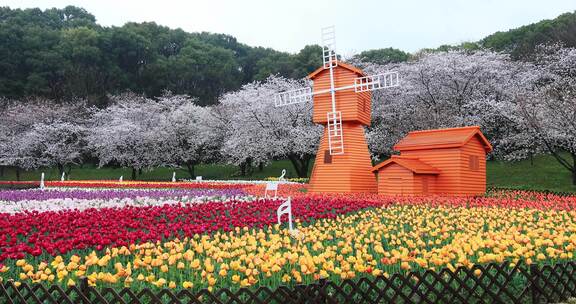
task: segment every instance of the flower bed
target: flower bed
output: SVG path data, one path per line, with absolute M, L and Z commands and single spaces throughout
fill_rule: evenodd
M 64 188 L 60 189 L 50 189 L 42 190 L 38 189 L 24 190 L 11 190 L 0 191 L 0 201 L 13 201 L 34 200 L 39 201 L 53 199 L 66 199 L 89 200 L 100 199 L 104 200 L 108 199 L 137 198 L 191 198 L 201 196 L 225 196 L 229 197 L 240 196 L 246 194 L 240 189 L 225 189 L 221 190 L 217 189 L 179 189 L 163 190 L 155 189 L 113 190 L 109 190 L 69 189 Z
M 79 181 L 45 181 L 45 186 L 53 188 L 81 188 L 88 189 L 92 188 L 101 189 L 113 189 L 117 188 L 124 189 L 249 189 L 250 192 L 255 195 L 263 196 L 266 185 L 269 181 L 250 181 L 238 180 L 216 181 L 191 181 L 169 182 L 128 181 L 120 182 L 116 180 L 81 180 Z M 279 194 L 293 195 L 299 195 L 305 193 L 307 188 L 306 184 L 291 182 L 282 182 L 279 187 Z M 8 188 L 17 187 L 22 187 L 29 188 L 34 187 L 38 188 L 40 184 L 38 181 L 0 181 L 0 185 L 3 185 Z
M 14 191 L 0 191 L 0 214 L 7 213 L 55 211 L 69 210 L 73 209 L 82 210 L 93 208 L 119 208 L 129 206 L 161 206 L 167 204 L 195 204 L 209 202 L 222 202 L 233 198 L 238 201 L 256 200 L 253 196 L 247 195 L 240 189 L 120 189 L 108 189 L 104 190 L 93 188 L 86 189 L 66 188 L 51 188 L 43 190 L 38 189 Z
M 244 194 L 263 195 L 264 185 L 249 184 L 212 188 L 156 189 L 167 183 L 132 183 L 146 189 L 100 189 L 82 190 L 69 188 L 46 190 L 0 191 L 0 210 L 11 204 L 19 206 L 21 212 L 0 213 L 0 278 L 28 282 L 50 282 L 66 285 L 75 284 L 81 276 L 87 276 L 95 286 L 114 286 L 190 288 L 293 284 L 310 282 L 322 278 L 337 279 L 390 274 L 397 272 L 504 261 L 534 263 L 554 262 L 573 258 L 576 242 L 576 197 L 523 191 L 495 191 L 484 197 L 395 197 L 372 194 L 312 195 L 306 193 L 306 185 L 282 184 L 279 189 L 279 196 L 293 196 L 292 208 L 299 232 L 293 235 L 276 226 L 276 211 L 283 199 L 257 199 L 253 196 L 236 196 Z M 86 182 L 90 187 L 108 184 Z M 67 182 L 67 186 L 80 184 Z
M 63 187 L 86 188 L 126 188 L 149 189 L 156 189 L 160 188 L 165 189 L 236 189 L 243 187 L 241 183 L 227 182 L 206 181 L 196 182 L 197 181 L 172 182 L 133 181 L 103 180 L 80 180 L 76 181 L 45 181 L 45 187 Z M 41 184 L 37 181 L 0 181 L 0 185 L 8 185 L 12 186 L 19 185 L 38 186 Z M 254 183 L 245 183 L 245 185 L 251 185 Z
M 50 255 L 66 253 L 74 249 L 82 249 L 93 247 L 99 250 L 107 246 L 121 246 L 136 242 L 155 241 L 175 237 L 190 237 L 195 234 L 211 232 L 216 230 L 229 231 L 237 227 L 262 227 L 276 222 L 275 211 L 282 202 L 277 200 L 245 201 L 234 199 L 228 201 L 211 201 L 200 204 L 167 204 L 159 206 L 89 209 L 82 211 L 77 210 L 38 212 L 34 211 L 14 214 L 0 214 L 0 261 L 9 258 L 21 258 L 28 254 L 36 256 L 46 253 Z M 312 200 L 304 198 L 293 199 L 294 216 L 304 221 L 320 218 L 328 218 L 364 208 L 381 205 L 380 201 L 353 201 L 342 199 L 331 199 L 327 198 Z
M 137 243 L 127 243 L 98 253 L 89 248 L 54 257 L 50 256 L 7 261 L 3 276 L 30 282 L 51 281 L 62 284 L 75 284 L 80 276 L 87 276 L 91 285 L 100 286 L 132 286 L 136 289 L 146 287 L 191 288 L 265 285 L 273 288 L 281 284 L 305 283 L 324 278 L 335 280 L 365 276 L 387 275 L 408 270 L 450 268 L 481 263 L 511 261 L 513 265 L 521 260 L 528 264 L 572 260 L 576 243 L 574 212 L 566 210 L 548 211 L 533 209 L 490 207 L 433 207 L 422 205 L 404 205 L 402 206 L 375 207 L 346 214 L 309 212 L 309 215 L 319 215 L 320 219 L 302 223 L 298 226 L 299 232 L 295 238 L 286 230 L 273 225 L 249 228 L 241 224 L 231 229 L 223 229 L 210 234 L 195 234 L 172 239 L 168 234 L 163 242 L 141 240 Z M 271 219 L 264 217 L 258 223 L 272 223 Z M 163 217 L 176 222 L 174 214 Z M 154 233 L 171 230 L 166 226 Z M 114 224 L 111 230 L 120 228 Z
M 159 188 L 170 189 L 174 188 L 183 189 L 236 189 L 240 187 L 236 184 L 209 182 L 160 182 L 138 181 L 125 181 L 121 182 L 114 180 L 102 180 L 94 181 L 87 180 L 83 181 L 46 181 L 46 187 L 71 187 L 94 188 L 139 188 L 150 189 Z
M 8 181 L 0 181 L 0 190 L 5 189 L 11 190 L 22 189 L 29 189 L 38 188 L 39 186 L 39 182 L 28 181 L 28 182 Z

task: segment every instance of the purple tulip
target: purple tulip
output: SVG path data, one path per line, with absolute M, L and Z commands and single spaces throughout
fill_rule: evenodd
M 89 200 L 96 199 L 115 199 L 130 198 L 132 199 L 141 197 L 156 198 L 168 198 L 177 199 L 183 197 L 216 196 L 240 196 L 245 195 L 244 191 L 240 189 L 172 189 L 168 190 L 158 189 L 118 190 L 114 189 L 98 190 L 81 190 L 77 189 L 65 190 L 56 189 L 52 190 L 47 190 L 29 189 L 27 190 L 0 190 L 0 201 L 44 200 L 53 199 L 85 199 Z

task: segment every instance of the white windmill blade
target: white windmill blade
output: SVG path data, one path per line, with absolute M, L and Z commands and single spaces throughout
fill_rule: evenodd
M 372 91 L 387 88 L 399 86 L 399 77 L 397 72 L 389 72 L 385 73 L 356 78 L 354 86 L 356 92 L 361 92 Z
M 335 40 L 335 29 L 334 25 L 329 27 L 325 27 L 321 29 L 322 44 L 323 52 L 323 65 L 324 69 L 328 69 L 328 68 L 337 66 L 337 57 L 335 49 L 336 49 Z
M 280 93 L 275 96 L 275 106 L 278 107 L 285 106 L 293 104 L 307 102 L 312 101 L 312 90 L 309 86 L 304 88 L 287 91 Z

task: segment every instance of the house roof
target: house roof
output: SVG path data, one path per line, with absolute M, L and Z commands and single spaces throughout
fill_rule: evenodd
M 378 171 L 383 168 L 391 164 L 397 164 L 415 173 L 420 174 L 439 174 L 441 171 L 421 161 L 417 158 L 413 157 L 393 155 L 391 158 L 373 167 L 371 171 L 374 172 Z
M 353 72 L 359 75 L 360 76 L 365 76 L 364 72 L 360 69 L 356 67 L 349 64 L 344 63 L 340 61 L 338 61 L 338 66 L 344 68 Z M 308 79 L 313 79 L 319 75 L 322 71 L 327 70 L 322 66 L 317 69 L 313 72 L 308 75 Z
M 479 126 L 470 126 L 466 127 L 439 129 L 416 131 L 411 132 L 394 146 L 394 149 L 398 151 L 443 148 L 451 148 L 465 146 L 473 137 L 477 136 L 485 148 L 486 153 L 492 151 L 492 147 L 490 143 L 482 133 Z

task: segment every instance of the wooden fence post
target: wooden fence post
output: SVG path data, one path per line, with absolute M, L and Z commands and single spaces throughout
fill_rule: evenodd
M 531 264 L 529 270 L 530 268 L 530 285 L 532 301 L 532 304 L 539 304 L 540 302 L 540 288 L 539 284 L 540 278 L 540 272 L 538 266 L 534 264 Z
M 5 284 L 3 281 L 0 281 L 0 291 L 1 291 L 0 295 L 0 299 L 6 297 L 7 302 L 5 303 L 9 304 L 13 304 L 14 303 L 12 300 L 12 299 L 5 286 L 9 286 L 8 284 L 12 283 L 8 281 L 7 280 Z M 16 288 L 14 287 L 16 286 L 12 285 L 13 288 Z
M 327 282 L 325 278 L 323 278 L 319 280 L 320 290 L 321 298 L 319 302 L 320 303 L 328 303 L 328 295 L 326 291 L 326 286 Z
M 83 297 L 84 296 L 88 301 L 88 303 L 90 303 L 89 290 L 88 278 L 87 277 L 83 277 L 81 278 L 80 279 L 80 291 Z

